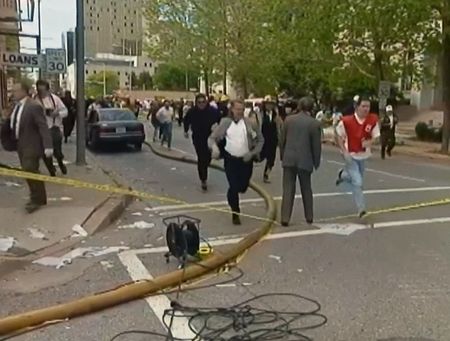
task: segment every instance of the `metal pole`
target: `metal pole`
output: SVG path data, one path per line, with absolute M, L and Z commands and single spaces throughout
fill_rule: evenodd
M 76 162 L 77 165 L 85 165 L 86 163 L 85 149 L 86 141 L 85 137 L 86 135 L 85 108 L 85 93 L 84 89 L 85 81 L 85 70 L 84 59 L 85 55 L 84 46 L 84 0 L 77 0 L 77 17 L 76 40 L 76 70 L 77 116 L 77 139 Z
M 103 67 L 103 96 L 105 99 L 106 95 L 106 65 L 104 62 Z
M 42 34 L 41 15 L 41 0 L 38 0 L 37 6 L 38 14 L 38 27 L 37 46 L 37 54 L 41 54 L 42 44 Z M 39 78 L 40 80 L 42 77 L 42 71 L 43 65 L 41 65 L 38 72 Z

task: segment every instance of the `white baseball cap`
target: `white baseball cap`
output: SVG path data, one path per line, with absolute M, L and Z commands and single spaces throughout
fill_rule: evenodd
M 386 108 L 387 113 L 388 112 L 393 111 L 393 109 L 392 105 L 387 105 Z

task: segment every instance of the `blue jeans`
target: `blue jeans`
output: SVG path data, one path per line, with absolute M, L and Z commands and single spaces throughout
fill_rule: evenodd
M 349 186 L 359 213 L 364 212 L 366 208 L 365 200 L 363 190 L 363 185 L 365 166 L 365 160 L 359 160 L 352 158 L 348 158 L 350 159 L 345 159 L 345 165 L 341 177 L 342 181 Z
M 161 124 L 160 128 L 162 133 L 162 137 L 161 144 L 162 145 L 165 143 L 163 142 L 167 142 L 168 148 L 171 148 L 172 134 L 172 122 L 168 122 Z

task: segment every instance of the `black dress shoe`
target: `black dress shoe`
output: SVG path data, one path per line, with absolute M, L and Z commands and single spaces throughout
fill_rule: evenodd
M 241 225 L 241 223 L 240 216 L 237 214 L 233 213 L 232 217 L 232 221 L 233 225 Z
M 282 222 L 281 225 L 284 227 L 288 227 L 289 225 L 290 224 L 286 222 Z
M 313 223 L 313 219 L 307 219 L 306 221 L 308 225 L 312 225 Z
M 61 162 L 61 164 L 59 166 L 63 175 L 67 175 L 67 168 L 64 164 L 64 163 Z
M 205 192 L 208 190 L 207 182 L 205 181 L 203 181 L 201 185 L 202 190 Z
M 343 182 L 342 175 L 344 170 L 342 169 L 338 172 L 338 176 L 336 180 L 336 186 L 338 186 Z
M 359 218 L 364 218 L 367 214 L 367 212 L 365 211 L 363 211 L 359 213 Z
M 26 212 L 29 214 L 31 214 L 35 212 L 40 209 L 43 205 L 38 204 L 34 203 L 27 203 L 25 207 Z

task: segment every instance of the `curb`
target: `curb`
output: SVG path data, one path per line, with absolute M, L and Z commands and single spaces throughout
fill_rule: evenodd
M 60 321 L 96 312 L 135 300 L 144 298 L 148 296 L 193 280 L 202 277 L 223 267 L 237 262 L 248 250 L 266 236 L 271 230 L 277 214 L 275 203 L 271 195 L 252 181 L 249 186 L 260 195 L 266 202 L 268 221 L 260 228 L 253 231 L 238 243 L 223 252 L 215 253 L 208 258 L 185 268 L 156 277 L 151 280 L 143 280 L 123 285 L 111 290 L 99 293 L 63 304 L 6 317 L 0 320 L 0 335 L 5 335 L 20 330 L 24 330 L 44 325 L 49 321 Z M 152 145 L 146 143 L 156 155 L 170 159 L 195 164 L 197 161 L 187 158 L 181 158 L 156 150 Z M 223 170 L 218 164 L 211 167 Z
M 116 220 L 135 199 L 127 195 L 122 196 L 110 195 L 91 210 L 88 216 L 83 221 L 80 225 L 85 229 L 89 237 L 104 230 Z M 31 251 L 19 256 L 9 255 L 0 256 L 0 278 L 15 271 L 20 270 L 34 261 L 43 257 L 52 255 L 68 249 L 78 244 L 87 237 L 80 239 L 63 239 L 37 250 Z M 93 161 L 97 167 L 117 185 L 121 187 L 124 187 L 117 178 L 113 176 L 110 172 L 106 171 L 94 160 Z M 9 167 L 6 164 L 0 166 Z

